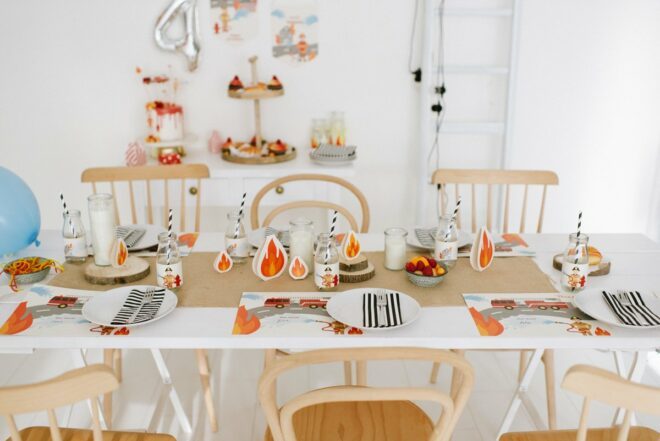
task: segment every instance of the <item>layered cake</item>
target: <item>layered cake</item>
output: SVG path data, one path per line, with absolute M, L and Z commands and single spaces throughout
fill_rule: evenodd
M 158 101 L 152 101 L 147 103 L 146 107 L 147 113 L 147 123 L 150 131 L 147 142 L 163 142 L 183 139 L 184 135 L 183 116 L 183 107 L 174 103 Z

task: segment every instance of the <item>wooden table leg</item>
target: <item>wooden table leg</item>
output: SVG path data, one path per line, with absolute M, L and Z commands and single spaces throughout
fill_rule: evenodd
M 556 430 L 556 401 L 555 386 L 554 363 L 554 350 L 546 350 L 542 356 L 542 360 L 544 364 L 547 403 L 548 425 L 550 430 Z
M 111 429 L 112 425 L 112 400 L 113 396 L 111 391 L 103 396 L 103 413 L 106 424 L 108 429 Z M 114 369 L 114 349 L 103 349 L 103 356 L 104 364 Z
M 203 349 L 195 349 L 202 390 L 203 395 L 211 429 L 214 434 L 218 431 L 218 426 L 212 392 L 210 384 L 210 372 L 207 351 Z
M 117 378 L 120 383 L 122 382 L 123 375 L 123 371 L 122 360 L 123 354 L 121 349 L 115 349 L 114 352 L 113 357 L 113 361 L 115 374 Z
M 519 363 L 518 378 L 518 382 L 522 381 L 522 378 L 525 370 L 527 366 L 527 352 L 523 350 L 521 350 L 519 356 Z

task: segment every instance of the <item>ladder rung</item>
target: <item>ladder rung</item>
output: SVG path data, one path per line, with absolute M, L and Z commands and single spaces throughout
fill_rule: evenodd
M 504 134 L 504 124 L 497 122 L 443 122 L 441 129 L 441 133 L 454 134 Z
M 448 8 L 444 7 L 444 14 L 447 16 L 452 16 L 495 17 L 508 17 L 513 14 L 513 10 L 508 8 Z M 440 12 L 440 7 L 436 8 L 436 13 L 439 14 Z
M 450 74 L 471 74 L 494 75 L 506 75 L 510 72 L 508 67 L 493 66 L 475 65 L 449 65 L 444 67 L 445 73 Z M 439 70 L 439 68 L 436 68 L 436 74 Z

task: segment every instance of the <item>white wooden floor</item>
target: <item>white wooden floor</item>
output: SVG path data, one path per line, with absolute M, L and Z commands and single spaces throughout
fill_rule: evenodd
M 261 370 L 263 354 L 259 351 L 211 351 L 210 355 L 214 376 L 215 397 L 219 415 L 220 430 L 216 435 L 210 432 L 200 400 L 199 384 L 193 351 L 171 350 L 163 353 L 187 412 L 192 416 L 194 431 L 192 440 L 252 441 L 262 439 L 265 426 L 264 419 L 256 398 L 256 382 Z M 514 390 L 518 358 L 517 352 L 469 352 L 467 357 L 476 369 L 476 385 L 467 408 L 460 421 L 454 437 L 455 441 L 494 441 L 498 426 Z M 149 351 L 143 350 L 124 351 L 124 381 L 115 397 L 113 429 L 146 430 L 162 389 Z M 40 350 L 32 354 L 0 354 L 0 385 L 14 385 L 46 379 L 73 368 L 75 355 L 73 351 Z M 407 385 L 420 386 L 427 384 L 430 368 L 428 363 L 389 362 L 369 364 L 369 384 L 401 386 Z M 340 384 L 344 380 L 340 365 L 326 365 L 294 372 L 284 378 L 279 387 L 280 401 L 311 388 Z M 614 370 L 613 356 L 609 353 L 593 351 L 556 351 L 556 365 L 558 384 L 567 368 L 578 363 L 592 364 Z M 581 399 L 558 389 L 557 404 L 559 428 L 573 428 L 577 425 Z M 90 419 L 86 404 L 78 404 L 69 409 L 58 409 L 60 424 L 72 427 L 88 427 Z M 158 431 L 171 433 L 181 440 L 187 439 L 180 428 L 167 401 L 161 416 L 157 421 Z M 545 416 L 545 396 L 542 370 L 538 370 L 529 393 L 538 404 L 541 415 Z M 613 410 L 595 403 L 592 408 L 590 422 L 591 427 L 610 425 Z M 651 362 L 646 371 L 643 382 L 660 387 L 660 356 L 652 353 Z M 531 419 L 523 408 L 515 420 L 513 430 L 533 430 Z M 17 422 L 19 427 L 46 423 L 45 415 L 19 415 Z M 642 415 L 639 423 L 660 430 L 660 419 Z M 448 371 L 442 371 L 438 387 L 448 388 Z M 92 362 L 100 361 L 101 351 L 90 351 L 87 358 Z M 4 421 L 0 421 L 0 440 L 9 436 Z M 434 418 L 440 409 L 420 403 Z

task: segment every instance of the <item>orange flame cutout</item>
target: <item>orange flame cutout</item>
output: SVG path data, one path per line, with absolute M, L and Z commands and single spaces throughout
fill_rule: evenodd
M 360 253 L 361 247 L 359 241 L 355 232 L 350 230 L 345 236 L 343 242 L 343 246 L 342 248 L 344 257 L 348 260 L 352 260 L 358 257 Z
M 257 254 L 255 264 L 253 268 L 257 276 L 264 280 L 269 280 L 280 276 L 286 268 L 288 258 L 285 249 L 279 240 L 274 236 L 268 236 Z
M 218 254 L 214 262 L 214 269 L 220 273 L 224 273 L 230 270 L 233 266 L 233 261 L 228 253 L 225 250 Z
M 27 302 L 21 302 L 14 311 L 0 328 L 0 335 L 11 335 L 19 333 L 29 328 L 33 322 L 33 318 L 31 313 L 27 313 Z
M 126 245 L 123 239 L 116 239 L 111 252 L 112 256 L 112 267 L 118 268 L 122 266 L 126 263 L 128 256 L 128 250 Z
M 188 246 L 189 248 L 193 248 L 198 238 L 199 234 L 200 233 L 183 233 L 185 234 L 180 234 L 178 237 L 178 243 L 184 245 Z
M 255 315 L 249 315 L 247 309 L 242 304 L 238 309 L 232 333 L 235 335 L 244 335 L 251 334 L 257 331 L 260 327 L 260 322 L 259 318 Z
M 482 314 L 473 307 L 469 307 L 469 311 L 481 336 L 496 336 L 501 334 L 504 330 L 503 325 L 497 320 L 492 317 L 485 318 Z
M 481 233 L 481 242 L 482 242 L 479 253 L 479 263 L 480 267 L 484 269 L 489 266 L 492 261 L 494 253 L 494 246 L 492 241 L 484 229 Z
M 292 261 L 289 267 L 289 275 L 295 280 L 299 280 L 303 279 L 307 276 L 309 271 L 307 266 L 305 262 L 299 256 L 295 256 Z

